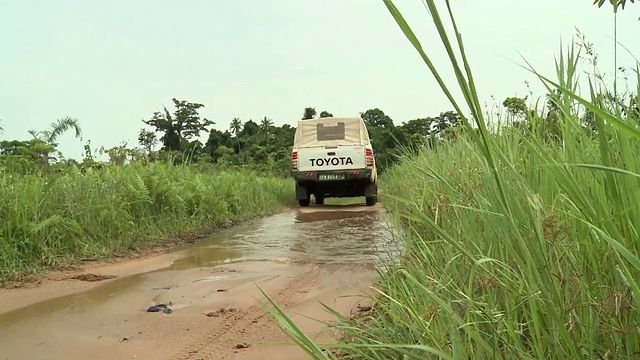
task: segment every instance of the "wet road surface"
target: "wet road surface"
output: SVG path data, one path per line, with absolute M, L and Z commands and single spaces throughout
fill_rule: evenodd
M 195 267 L 216 265 L 227 262 L 248 261 L 287 261 L 295 263 L 344 263 L 377 261 L 394 253 L 390 228 L 384 213 L 377 208 L 373 209 L 359 206 L 327 206 L 306 208 L 269 217 L 252 223 L 244 227 L 224 232 L 188 248 L 186 256 L 173 264 L 170 269 L 183 269 Z
M 302 359 L 300 351 L 294 347 L 268 345 L 269 342 L 290 342 L 255 300 L 262 298 L 257 286 L 261 287 L 290 313 L 313 336 L 323 327 L 298 313 L 318 319 L 331 320 L 317 301 L 321 301 L 347 314 L 361 298 L 353 297 L 336 301 L 343 295 L 360 295 L 376 280 L 375 263 L 394 258 L 399 251 L 381 206 L 314 206 L 288 211 L 221 232 L 208 239 L 180 248 L 169 254 L 150 259 L 92 269 L 91 273 L 106 275 L 117 274 L 117 278 L 91 284 L 67 280 L 50 283 L 40 288 L 0 290 L 0 359 L 261 359 L 265 356 L 282 359 Z M 146 308 L 157 303 L 170 304 L 171 314 L 145 312 Z

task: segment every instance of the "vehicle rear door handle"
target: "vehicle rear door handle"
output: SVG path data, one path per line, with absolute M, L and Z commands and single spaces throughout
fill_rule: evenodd
M 335 152 L 328 152 L 327 155 L 332 156 L 336 154 Z

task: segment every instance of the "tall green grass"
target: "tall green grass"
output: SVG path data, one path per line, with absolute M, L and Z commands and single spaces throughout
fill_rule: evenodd
M 385 206 L 396 215 L 397 223 L 404 231 L 407 252 L 398 265 L 387 268 L 378 284 L 372 316 L 355 321 L 334 312 L 343 341 L 326 347 L 341 348 L 341 359 L 628 359 L 640 357 L 640 312 L 638 306 L 640 271 L 640 175 L 639 114 L 604 100 L 606 89 L 591 78 L 588 101 L 577 95 L 577 68 L 580 49 L 573 44 L 557 60 L 557 81 L 538 75 L 554 96 L 558 111 L 554 125 L 539 113 L 530 120 L 528 129 L 505 126 L 489 131 L 451 9 L 446 11 L 456 33 L 451 41 L 434 1 L 424 1 L 448 54 L 464 98 L 464 106 L 449 95 L 467 130 L 455 140 L 405 158 L 383 178 Z M 316 345 L 290 321 L 281 308 L 266 306 L 294 340 L 316 359 L 337 358 Z M 432 72 L 447 95 L 451 93 L 406 22 L 390 0 L 384 0 L 390 12 Z M 582 107 L 595 115 L 595 133 L 581 127 Z M 640 79 L 635 79 L 634 97 L 640 92 Z
M 202 170 L 188 166 L 172 166 L 162 162 L 148 165 L 131 165 L 124 167 L 111 167 L 85 174 L 69 172 L 63 174 L 45 175 L 36 174 L 24 175 L 0 170 L 0 280 L 6 280 L 41 268 L 59 265 L 78 258 L 95 258 L 147 246 L 163 239 L 196 230 L 211 229 L 233 222 L 269 214 L 295 202 L 290 179 L 256 175 L 254 171 L 232 170 Z

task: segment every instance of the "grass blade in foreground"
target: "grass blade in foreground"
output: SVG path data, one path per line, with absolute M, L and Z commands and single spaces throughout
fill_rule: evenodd
M 334 358 L 327 354 L 317 345 L 298 327 L 292 321 L 284 312 L 282 308 L 278 305 L 258 286 L 258 288 L 262 294 L 266 297 L 268 301 L 274 308 L 272 309 L 262 302 L 259 302 L 261 306 L 273 316 L 278 321 L 281 328 L 296 344 L 307 352 L 312 358 L 317 360 Z
M 259 289 L 273 308 L 268 307 L 266 304 L 260 301 L 261 306 L 273 316 L 278 322 L 283 331 L 300 347 L 315 360 L 319 360 L 338 359 L 333 354 L 324 351 L 299 328 L 295 324 L 286 314 L 283 309 L 279 306 L 258 286 Z M 406 360 L 415 359 L 422 359 L 422 357 L 413 357 L 411 353 L 407 352 L 408 349 L 420 350 L 437 355 L 442 359 L 453 360 L 452 358 L 434 348 L 428 346 L 420 345 L 392 344 L 377 344 L 379 345 L 363 344 L 359 345 L 355 344 L 337 344 L 322 344 L 323 348 L 328 349 L 332 348 L 337 349 L 356 349 L 359 347 L 388 349 L 389 348 L 396 349 L 404 354 Z M 323 304 L 326 309 L 337 317 L 341 317 L 341 315 Z

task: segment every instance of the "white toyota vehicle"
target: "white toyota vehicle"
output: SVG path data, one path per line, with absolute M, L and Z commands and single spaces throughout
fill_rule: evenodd
M 377 201 L 377 172 L 374 153 L 365 123 L 361 117 L 329 117 L 303 120 L 299 120 L 294 139 L 292 154 L 292 174 L 296 182 L 296 196 L 300 206 L 309 206 L 312 194 L 316 204 L 324 204 L 324 199 L 331 197 L 366 197 L 366 206 L 374 206 Z

